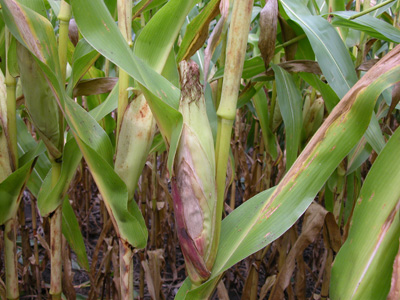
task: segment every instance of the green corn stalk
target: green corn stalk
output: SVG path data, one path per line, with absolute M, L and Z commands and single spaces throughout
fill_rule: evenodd
M 179 110 L 183 116 L 183 128 L 174 163 L 174 176 L 172 180 L 172 191 L 174 202 L 174 207 L 178 236 L 189 276 L 193 284 L 197 285 L 205 281 L 210 276 L 216 253 L 216 246 L 215 232 L 217 196 L 215 178 L 215 159 L 213 138 L 206 112 L 205 100 L 199 80 L 199 69 L 195 63 L 183 61 L 180 65 L 181 89 L 181 98 Z

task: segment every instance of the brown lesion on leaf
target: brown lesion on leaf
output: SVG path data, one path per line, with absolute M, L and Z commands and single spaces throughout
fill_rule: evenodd
M 266 219 L 268 219 L 281 205 L 281 203 L 279 204 L 275 207 L 272 207 L 266 211 L 263 217 Z
M 107 25 L 103 19 L 102 22 L 107 31 L 110 32 L 110 30 L 108 26 Z

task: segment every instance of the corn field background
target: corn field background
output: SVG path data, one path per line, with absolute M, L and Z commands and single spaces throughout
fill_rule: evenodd
M 400 105 L 400 34 L 399 25 L 400 1 L 393 0 L 0 0 L 0 299 L 304 299 L 400 299 L 400 155 Z

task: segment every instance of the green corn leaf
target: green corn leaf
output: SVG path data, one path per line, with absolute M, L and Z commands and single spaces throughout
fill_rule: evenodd
M 399 248 L 400 221 L 398 212 L 400 208 L 400 177 L 396 175 L 400 167 L 400 159 L 398 153 L 400 146 L 400 132 L 398 128 L 384 148 L 374 163 L 365 180 L 356 204 L 348 237 L 335 259 L 332 271 L 330 294 L 331 299 L 386 299 L 390 286 L 393 262 Z
M 10 219 L 16 215 L 24 188 L 30 174 L 33 168 L 34 163 L 36 160 L 37 156 L 44 152 L 45 150 L 42 143 L 40 143 L 32 151 L 28 152 L 23 156 L 21 157 L 19 162 L 21 167 L 12 173 L 5 179 L 0 183 L 0 225 L 2 225 Z
M 80 230 L 78 221 L 77 220 L 73 209 L 69 201 L 68 197 L 65 197 L 63 202 L 62 213 L 62 231 L 69 244 L 74 251 L 77 257 L 79 263 L 86 271 L 90 270 L 88 259 L 84 242 L 83 237 Z
M 51 168 L 51 164 L 48 158 L 45 153 L 41 153 L 38 157 L 37 161 L 27 183 L 27 187 L 32 193 L 35 197 L 38 195 L 39 191 L 44 179 Z M 37 143 L 32 136 L 28 130 L 23 120 L 17 115 L 17 132 L 18 152 L 18 156 L 21 157 L 26 153 L 37 147 Z
M 72 8 L 74 16 L 81 33 L 91 46 L 111 61 L 123 69 L 153 94 L 159 97 L 172 107 L 178 107 L 179 103 L 179 91 L 163 77 L 150 68 L 139 58 L 132 52 L 119 31 L 114 21 L 102 1 L 97 0 L 91 1 L 83 1 L 71 0 Z M 87 10 L 92 12 L 91 18 L 87 18 Z
M 180 29 L 187 15 L 195 2 L 194 0 L 173 0 L 164 5 L 142 30 L 135 44 L 134 53 L 158 73 L 160 73 L 164 70 L 163 75 L 168 75 L 175 79 L 174 86 L 178 86 L 176 80 L 179 80 L 176 65 L 171 67 L 171 63 L 174 63 L 174 58 L 173 45 L 180 31 Z M 182 116 L 178 110 L 178 106 L 172 106 L 173 110 L 157 98 L 154 93 L 150 93 L 147 89 L 143 89 L 144 94 L 161 131 L 166 141 L 169 142 L 168 161 L 168 167 L 171 172 L 172 167 L 182 128 Z M 133 74 L 129 74 L 134 78 Z
M 38 201 L 38 207 L 41 213 L 41 215 L 46 216 L 55 210 L 60 204 L 60 199 L 64 199 L 64 197 L 69 187 L 69 185 L 75 173 L 77 167 L 81 160 L 82 156 L 76 143 L 75 139 L 70 139 L 65 145 L 63 153 L 63 159 L 61 167 L 61 172 L 58 180 L 55 186 L 52 187 L 51 180 L 51 170 L 47 175 L 44 181 L 39 193 L 37 197 Z
M 376 153 L 380 153 L 384 147 L 386 143 L 381 131 L 381 129 L 377 118 L 375 114 L 373 114 L 371 120 L 370 124 L 365 134 L 367 141 L 372 147 Z
M 357 77 L 349 54 L 340 37 L 332 26 L 326 20 L 319 16 L 312 16 L 306 6 L 299 1 L 287 0 L 282 0 L 281 3 L 289 17 L 301 26 L 309 39 L 314 51 L 322 71 L 331 87 L 341 99 L 344 96 L 357 80 Z M 368 141 L 378 150 L 384 146 L 383 136 L 376 133 L 379 127 L 376 118 L 372 118 L 370 126 L 367 132 Z M 330 97 L 333 101 L 327 101 L 328 109 L 332 106 L 334 99 Z M 371 134 L 373 131 L 375 134 Z
M 132 246 L 140 248 L 146 246 L 147 232 L 145 224 L 137 205 L 131 213 L 127 210 L 128 203 L 126 186 L 112 168 L 113 150 L 108 136 L 95 120 L 79 105 L 66 95 L 63 84 L 61 84 L 58 63 L 58 55 L 52 55 L 58 52 L 53 29 L 49 21 L 36 13 L 12 0 L 1 0 L 4 18 L 7 24 L 10 23 L 10 30 L 14 36 L 30 50 L 44 73 L 52 89 L 84 157 L 87 162 L 102 195 L 107 208 L 113 221 L 115 229 L 121 238 L 129 242 Z M 36 38 L 45 43 L 46 47 L 36 43 Z M 22 18 L 15 18 L 22 15 Z
M 72 249 L 77 256 L 78 261 L 81 266 L 87 270 L 88 270 L 88 260 L 85 246 L 79 224 L 68 200 L 64 199 L 63 206 L 63 214 L 62 231 Z M 44 144 L 42 143 L 43 152 L 38 157 L 33 170 L 26 185 L 32 194 L 37 198 L 40 190 L 46 177 L 50 170 L 51 166 L 50 162 L 44 152 L 45 150 Z M 19 153 L 19 157 L 27 157 L 25 154 L 33 150 L 37 146 L 36 142 L 28 131 L 25 124 L 21 118 L 17 117 L 18 147 Z
M 285 126 L 286 136 L 285 134 L 286 146 L 286 168 L 288 171 L 296 159 L 298 154 L 301 136 L 302 122 L 302 99 L 299 91 L 291 75 L 278 66 L 271 63 L 271 65 L 275 73 L 278 101 L 279 106 Z
M 281 4 L 290 18 L 302 27 L 308 38 L 314 51 L 322 71 L 328 82 L 339 97 L 342 98 L 355 83 L 357 79 L 356 73 L 354 69 L 354 65 L 344 44 L 337 32 L 328 21 L 319 16 L 312 16 L 310 12 L 307 8 L 301 1 L 293 0 L 280 0 Z
M 188 59 L 193 56 L 196 51 L 203 46 L 208 36 L 209 24 L 212 20 L 219 12 L 219 4 L 220 0 L 211 0 L 207 5 L 188 25 L 177 55 L 177 61 L 179 62 L 184 59 Z
M 134 46 L 134 53 L 144 61 L 152 68 L 159 73 L 162 71 L 169 55 L 176 38 L 187 15 L 196 1 L 194 0 L 172 0 L 163 6 L 142 30 Z M 156 34 L 158 38 L 154 38 Z
M 100 55 L 97 51 L 92 48 L 83 38 L 78 43 L 75 49 L 73 56 L 72 70 L 72 74 L 69 81 L 67 89 L 67 94 L 71 97 L 73 89 L 78 82 L 94 63 Z
M 334 12 L 333 15 L 335 16 L 332 21 L 332 26 L 338 26 L 347 28 L 351 28 L 362 31 L 375 38 L 390 42 L 400 43 L 400 30 L 384 21 L 378 19 L 370 15 L 364 15 L 360 17 L 350 20 L 349 18 L 358 12 L 346 11 L 340 12 Z
M 172 170 L 173 159 L 182 128 L 182 118 L 180 114 L 177 110 L 179 103 L 179 90 L 172 84 L 152 69 L 136 55 L 130 50 L 128 45 L 120 33 L 114 21 L 109 14 L 106 8 L 102 2 L 98 0 L 90 1 L 82 1 L 72 0 L 72 6 L 73 12 L 80 31 L 85 38 L 94 48 L 111 61 L 123 69 L 143 86 L 142 90 L 149 104 L 155 118 L 164 137 L 170 145 L 168 164 L 169 169 Z M 162 10 L 170 11 L 171 7 L 177 12 L 181 12 L 179 6 L 180 1 L 171 1 L 158 12 L 162 17 L 169 18 Z M 138 53 L 144 53 L 147 55 L 149 51 L 159 51 L 150 47 L 151 41 L 138 47 Z M 155 28 L 159 28 L 158 20 L 148 23 Z M 92 18 L 88 19 L 86 13 L 88 9 L 93 13 Z M 159 71 L 163 70 L 161 64 L 157 63 L 154 67 Z M 163 45 L 172 45 L 169 41 L 164 41 Z M 168 38 L 169 40 L 173 34 L 178 34 L 171 31 Z M 146 31 L 143 38 L 144 42 L 147 41 Z M 168 57 L 169 51 L 162 50 L 166 52 L 165 59 Z
M 252 58 L 245 60 L 243 68 L 242 77 L 244 79 L 249 79 L 266 71 L 263 59 L 259 56 L 257 56 Z M 219 79 L 223 77 L 225 69 L 226 68 L 219 68 L 215 73 L 213 77 L 213 80 Z
M 212 292 L 223 272 L 246 257 L 261 249 L 279 237 L 296 222 L 313 200 L 316 195 L 343 159 L 357 143 L 366 131 L 378 96 L 387 88 L 400 80 L 400 46 L 397 46 L 374 67 L 352 88 L 335 108 L 316 133 L 277 187 L 263 192 L 248 200 L 222 221 L 221 239 L 217 256 L 210 279 L 198 287 L 190 291 L 190 282 L 185 281 L 175 299 L 205 299 Z
M 263 89 L 261 89 L 254 95 L 253 100 L 254 106 L 259 120 L 262 133 L 264 141 L 266 148 L 274 161 L 277 159 L 278 155 L 277 147 L 275 137 L 269 127 L 268 100 Z

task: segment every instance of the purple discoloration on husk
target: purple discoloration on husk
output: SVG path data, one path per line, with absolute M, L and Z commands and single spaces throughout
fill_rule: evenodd
M 215 260 L 216 246 L 214 237 L 215 223 L 216 194 L 215 175 L 215 158 L 213 137 L 207 116 L 204 96 L 202 92 L 202 87 L 199 81 L 200 72 L 198 66 L 192 61 L 182 61 L 180 65 L 181 97 L 179 110 L 183 117 L 183 128 L 175 158 L 172 182 L 172 193 L 174 200 L 174 209 L 178 236 L 185 259 L 186 267 L 192 283 L 199 284 L 208 279 Z
M 172 180 L 172 194 L 174 201 L 174 210 L 178 236 L 180 244 L 183 254 L 185 258 L 186 266 L 191 278 L 195 282 L 201 282 L 205 280 L 210 276 L 210 272 L 207 268 L 204 261 L 202 256 L 200 255 L 194 242 L 188 234 L 186 228 L 186 226 L 183 213 L 184 209 L 182 200 L 177 184 L 175 177 Z

